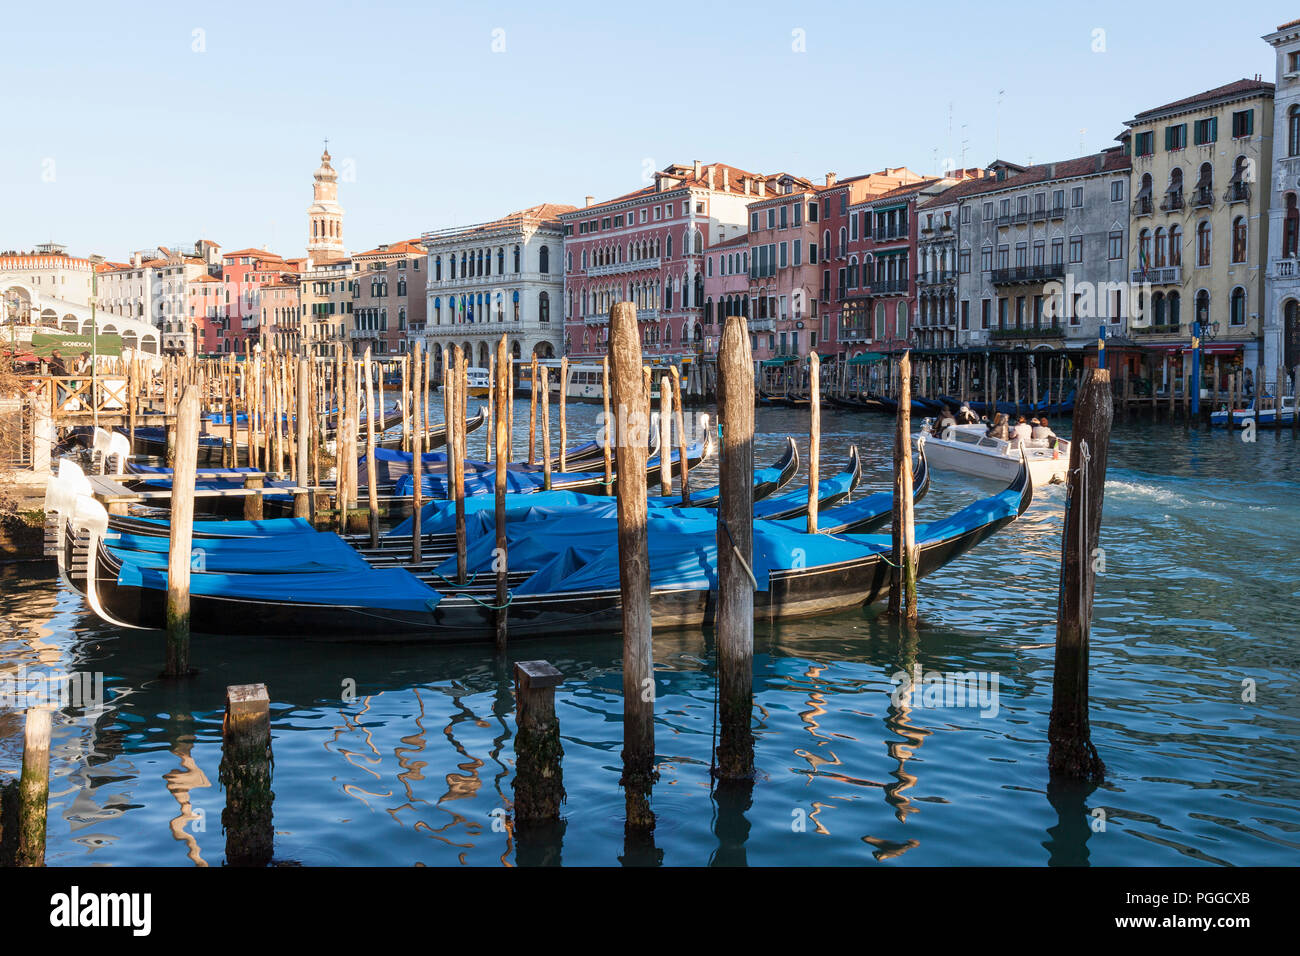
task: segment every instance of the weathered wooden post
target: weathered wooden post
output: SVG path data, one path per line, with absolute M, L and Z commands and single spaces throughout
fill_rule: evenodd
M 454 479 L 455 495 L 455 516 L 458 583 L 464 585 L 468 582 L 467 561 L 467 537 L 465 499 L 465 461 L 467 449 L 466 418 L 468 391 L 468 368 L 469 355 L 457 348 L 454 372 L 450 385 L 455 394 L 456 432 L 454 463 L 454 474 L 448 477 Z
M 0 787 L 0 843 L 4 851 L 0 855 L 0 865 L 15 865 L 25 867 L 42 867 L 45 860 L 47 808 L 49 785 L 49 756 L 53 707 L 42 705 L 28 708 L 25 713 L 21 775 L 15 786 Z M 12 826 L 13 832 L 2 832 Z
M 413 480 L 413 504 L 411 561 L 413 565 L 420 565 L 422 558 L 422 507 L 423 503 L 422 482 L 422 436 L 426 427 L 421 415 L 418 387 L 417 383 L 422 372 L 422 345 L 417 342 L 411 359 L 412 387 L 412 417 L 411 448 L 412 454 L 411 473 Z
M 807 512 L 807 533 L 817 534 L 819 479 L 820 439 L 820 362 L 816 352 L 811 352 L 809 358 L 810 408 L 810 434 Z
M 671 438 L 673 396 L 670 377 L 664 374 L 660 379 L 659 433 L 660 481 L 661 495 L 668 496 L 672 494 L 672 443 Z
M 303 487 L 311 485 L 311 399 L 312 387 L 311 364 L 309 359 L 301 357 L 298 361 L 297 376 L 298 383 L 295 422 L 295 429 L 297 434 L 298 486 Z M 299 492 L 294 495 L 294 517 L 314 518 L 314 495 L 310 492 Z
M 507 335 L 503 334 L 498 343 L 495 368 L 497 409 L 493 417 L 495 432 L 495 498 L 494 503 L 496 560 L 495 645 L 498 655 L 505 655 L 508 629 L 508 551 L 505 500 L 509 447 L 507 407 L 511 400 L 509 383 L 510 377 Z
M 536 352 L 531 359 L 530 394 L 529 425 L 528 465 L 533 465 L 535 461 L 537 405 L 538 397 L 538 364 Z
M 654 699 L 652 632 L 647 527 L 647 484 L 646 467 L 649 414 L 648 392 L 643 386 L 640 341 L 633 302 L 617 302 L 611 307 L 609 342 L 614 402 L 620 427 L 615 435 L 618 479 L 616 486 L 623 644 L 623 727 L 624 737 L 622 785 L 625 789 L 626 828 L 633 831 L 652 830 L 655 819 L 649 800 L 655 778 Z
M 260 521 L 264 516 L 264 501 L 263 496 L 260 492 L 264 487 L 264 477 L 260 474 L 246 476 L 242 486 L 251 493 L 244 496 L 243 505 L 243 519 L 250 521 Z
M 678 437 L 678 449 L 680 482 L 682 505 L 690 505 L 689 478 L 688 444 L 684 421 L 684 404 L 682 397 L 679 371 L 675 365 L 670 367 L 670 372 L 672 383 L 672 405 L 675 412 Z
M 566 414 L 567 392 L 569 380 L 568 357 L 564 356 L 561 360 L 561 364 L 559 380 L 559 469 L 562 473 L 567 470 L 567 421 Z
M 168 581 L 165 616 L 167 634 L 166 677 L 180 677 L 189 675 L 190 609 L 190 579 L 195 480 L 196 476 L 199 422 L 199 392 L 197 386 L 187 384 L 182 391 L 177 410 L 175 460 L 172 478 L 168 562 Z
M 754 375 L 747 324 L 743 316 L 733 315 L 726 318 L 718 353 L 719 387 L 718 405 L 722 428 L 717 540 L 718 568 L 718 600 L 716 622 L 718 673 L 718 707 L 720 724 L 717 771 L 720 778 L 734 780 L 752 777 L 754 766 L 752 724 L 753 697 L 752 676 L 755 581 L 752 570 L 753 527 L 754 415 Z
M 563 755 L 559 723 L 555 711 L 555 689 L 563 680 L 561 672 L 546 661 L 518 661 L 514 666 L 517 731 L 514 742 L 516 757 L 516 773 L 513 786 L 516 824 L 531 825 L 552 823 L 560 820 L 560 808 L 565 799 L 561 759 Z
M 551 439 L 549 413 L 549 367 L 543 366 L 540 371 L 541 375 L 540 385 L 541 391 L 541 423 L 543 439 L 543 465 L 544 489 L 550 491 L 552 482 Z
M 400 361 L 400 373 L 401 377 L 400 386 L 402 420 L 401 427 L 401 446 L 403 451 L 411 451 L 410 434 L 410 419 L 412 408 L 411 386 L 408 380 L 408 363 L 412 360 L 407 356 L 403 356 Z M 417 349 L 421 346 L 416 341 L 413 348 Z
M 363 367 L 365 386 L 365 400 L 367 415 L 367 482 L 370 542 L 372 547 L 379 547 L 379 517 L 376 452 L 377 444 L 377 426 L 373 387 L 371 377 L 372 364 L 369 346 L 364 352 Z
M 271 861 L 273 853 L 273 827 L 272 750 L 268 693 L 265 684 L 227 686 L 219 780 L 226 793 L 226 802 L 222 814 L 222 825 L 226 832 L 226 864 L 232 866 L 265 866 Z
M 1100 783 L 1106 770 L 1090 737 L 1088 676 L 1090 628 L 1110 431 L 1114 414 L 1109 369 L 1091 369 L 1077 398 L 1073 420 L 1062 553 L 1061 583 L 1059 593 L 1052 705 L 1049 722 L 1049 772 L 1054 776 Z
M 617 428 L 611 416 L 611 389 L 609 355 L 605 355 L 602 359 L 602 383 L 604 416 L 603 437 L 604 491 L 607 495 L 612 493 L 613 470 L 612 465 L 612 450 Z
M 894 446 L 894 486 L 891 581 L 888 609 L 890 614 L 913 624 L 917 618 L 917 595 L 918 553 L 915 542 L 910 424 L 910 358 L 907 352 L 900 359 L 901 378 Z

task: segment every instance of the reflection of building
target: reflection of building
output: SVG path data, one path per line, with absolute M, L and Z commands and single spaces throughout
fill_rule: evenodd
M 1279 363 L 1291 373 L 1300 362 L 1300 210 L 1300 48 L 1300 21 L 1291 21 L 1264 38 L 1276 49 L 1276 84 L 1273 109 L 1272 180 L 1276 187 L 1268 192 L 1268 253 L 1262 333 L 1264 337 L 1264 365 L 1267 381 L 1274 380 Z
M 1131 281 L 1151 283 L 1149 330 L 1141 332 L 1146 344 L 1186 343 L 1194 320 L 1213 331 L 1216 340 L 1208 347 L 1252 368 L 1264 359 L 1260 349 L 1270 183 L 1270 155 L 1274 116 L 1273 83 L 1243 79 L 1136 114 L 1120 138 L 1132 160 L 1129 251 Z
M 563 236 L 559 217 L 575 207 L 546 203 L 515 212 L 493 222 L 426 232 L 421 242 L 427 254 L 426 299 L 423 339 L 432 356 L 433 369 L 441 368 L 445 352 L 456 343 L 470 354 L 470 364 L 485 368 L 502 332 L 508 334 L 514 358 L 556 356 L 563 347 Z
M 406 352 L 408 334 L 424 329 L 426 308 L 426 253 L 416 240 L 405 240 L 397 243 L 386 244 L 352 257 L 356 273 L 353 283 L 353 314 L 348 333 L 354 355 L 361 355 L 368 346 L 375 355 Z

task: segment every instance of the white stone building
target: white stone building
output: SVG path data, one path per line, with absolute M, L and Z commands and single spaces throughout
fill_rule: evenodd
M 1273 159 L 1272 181 L 1274 185 L 1268 199 L 1268 244 L 1265 280 L 1265 305 L 1262 327 L 1265 381 L 1274 381 L 1280 363 L 1291 373 L 1300 362 L 1300 19 L 1284 24 L 1263 39 L 1276 49 L 1276 70 L 1272 153 Z
M 449 348 L 457 344 L 470 354 L 470 364 L 485 368 L 502 332 L 508 335 L 513 358 L 557 357 L 563 349 L 564 320 L 562 303 L 564 290 L 563 233 L 559 216 L 575 207 L 546 203 L 512 213 L 492 222 L 425 232 L 421 242 L 427 253 L 426 315 L 423 332 L 412 330 L 410 338 L 422 340 L 439 374 Z

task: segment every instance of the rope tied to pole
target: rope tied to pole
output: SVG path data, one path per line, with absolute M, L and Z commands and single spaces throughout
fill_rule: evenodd
M 719 521 L 727 536 L 735 554 L 751 583 L 752 588 L 755 592 L 759 590 L 758 582 L 750 565 L 741 552 L 737 545 L 726 521 L 719 516 Z

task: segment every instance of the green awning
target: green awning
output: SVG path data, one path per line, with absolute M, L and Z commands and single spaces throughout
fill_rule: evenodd
M 870 352 L 866 352 L 855 356 L 849 359 L 848 364 L 853 365 L 858 365 L 867 364 L 885 359 L 885 356 L 880 353 Z
M 33 353 L 41 357 L 49 357 L 56 349 L 65 360 L 77 357 L 84 351 L 96 352 L 101 356 L 117 357 L 121 355 L 122 339 L 117 334 L 101 334 L 96 336 L 93 349 L 90 336 L 77 334 L 57 335 L 47 333 L 33 332 L 31 345 Z
M 763 367 L 780 366 L 800 361 L 798 356 L 785 356 L 764 360 L 761 363 Z

